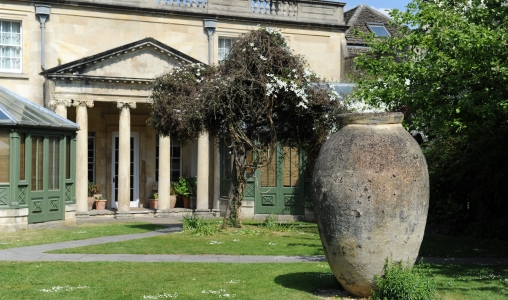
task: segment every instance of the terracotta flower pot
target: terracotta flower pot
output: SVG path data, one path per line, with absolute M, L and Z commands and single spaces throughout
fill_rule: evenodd
M 189 197 L 187 196 L 181 196 L 183 201 L 183 207 L 185 208 L 189 208 L 190 206 Z
M 96 200 L 95 202 L 96 210 L 105 210 L 106 206 L 106 204 L 107 200 Z
M 158 207 L 158 199 L 148 199 L 148 207 L 151 209 L 157 209 Z
M 173 208 L 175 208 L 177 199 L 176 195 L 171 195 L 170 198 L 170 206 L 171 210 Z
M 96 199 L 93 197 L 88 197 L 88 209 L 89 211 L 92 210 L 93 207 Z
M 314 205 L 321 239 L 328 262 L 336 278 L 347 291 L 356 296 L 367 297 L 375 287 L 374 282 L 374 275 L 382 275 L 386 259 L 415 263 L 423 237 L 429 202 L 429 181 L 426 161 L 417 142 L 401 125 L 403 113 L 375 113 L 373 114 L 351 114 L 341 115 L 342 125 L 340 130 L 331 136 L 323 146 L 315 165 L 312 184 Z

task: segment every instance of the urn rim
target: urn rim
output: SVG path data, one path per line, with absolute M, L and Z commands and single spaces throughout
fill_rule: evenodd
M 341 114 L 337 116 L 341 125 L 357 124 L 364 125 L 369 125 L 392 124 L 401 124 L 405 115 L 401 112 L 378 112 L 374 113 L 353 113 Z

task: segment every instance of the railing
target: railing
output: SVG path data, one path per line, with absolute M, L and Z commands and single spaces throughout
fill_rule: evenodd
M 285 22 L 290 21 L 308 25 L 313 24 L 332 26 L 344 26 L 343 11 L 344 3 L 327 0 L 124 0 L 120 1 L 116 0 L 72 0 L 78 4 L 82 3 L 91 6 L 96 6 L 101 7 L 105 5 L 112 7 L 117 6 L 122 9 L 127 9 L 131 8 L 137 10 L 144 9 L 152 11 L 156 10 L 173 14 L 179 14 L 186 15 L 190 13 L 196 16 L 201 15 L 206 18 L 215 17 L 219 18 L 224 17 L 230 19 L 234 18 L 251 19 L 258 21 L 261 23 L 265 20 L 272 22 L 280 20 Z
M 158 4 L 164 4 L 173 6 L 188 7 L 200 7 L 205 8 L 207 3 L 207 1 L 203 0 L 156 0 Z
M 296 1 L 280 1 L 252 0 L 251 2 L 252 12 L 260 14 L 272 14 L 282 16 L 297 16 L 298 12 L 298 7 Z

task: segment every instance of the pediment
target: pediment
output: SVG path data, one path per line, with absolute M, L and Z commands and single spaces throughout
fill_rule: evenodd
M 184 65 L 190 63 L 199 63 L 201 62 L 183 53 L 152 38 L 147 38 L 142 40 L 112 49 L 47 70 L 41 74 L 49 77 L 93 79 L 104 78 L 131 79 L 140 80 L 144 81 L 153 79 L 154 77 L 169 71 L 174 67 Z

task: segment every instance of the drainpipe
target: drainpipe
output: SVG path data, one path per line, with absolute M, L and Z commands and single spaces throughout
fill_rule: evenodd
M 207 33 L 208 41 L 208 61 L 209 65 L 212 65 L 213 61 L 213 42 L 212 37 L 216 28 L 216 20 L 214 19 L 205 19 L 204 22 L 204 27 Z
M 41 34 L 41 68 L 44 72 L 46 70 L 45 65 L 45 24 L 48 19 L 50 15 L 50 6 L 46 5 L 40 5 L 36 4 L 35 6 L 35 10 L 36 16 L 38 16 L 40 22 Z

